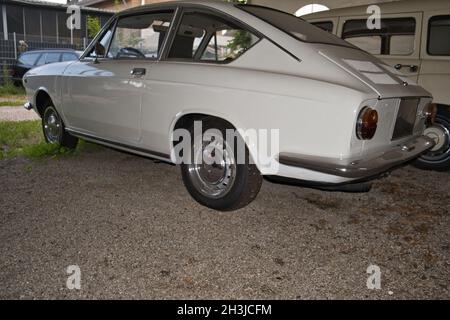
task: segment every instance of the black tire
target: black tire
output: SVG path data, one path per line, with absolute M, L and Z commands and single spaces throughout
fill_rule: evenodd
M 450 169 L 450 146 L 448 132 L 450 132 L 450 107 L 446 107 L 440 106 L 435 120 L 435 125 L 441 126 L 447 133 L 446 140 L 443 146 L 439 150 L 431 151 L 426 152 L 413 162 L 414 166 L 421 169 L 427 170 L 446 171 Z
M 237 164 L 237 157 L 236 153 L 237 147 L 237 142 L 234 149 L 233 156 L 235 160 L 235 173 L 233 183 L 230 184 L 228 192 L 222 196 L 216 197 L 215 198 L 205 195 L 196 184 L 193 177 L 189 172 L 189 164 L 181 163 L 181 171 L 183 182 L 191 196 L 199 203 L 212 209 L 222 211 L 232 211 L 244 207 L 254 200 L 259 192 L 262 182 L 262 177 L 256 165 L 250 163 L 250 156 L 247 148 L 245 145 L 245 164 Z M 226 129 L 234 129 L 231 125 L 225 122 L 214 119 L 203 119 L 202 126 L 203 132 L 209 129 L 216 129 L 220 131 L 225 138 L 226 136 Z M 194 126 L 192 125 L 189 129 L 191 136 L 194 141 Z M 194 154 L 194 142 L 191 143 L 191 154 Z
M 65 148 L 70 149 L 76 149 L 78 142 L 78 138 L 71 135 L 65 130 L 65 125 L 53 104 L 49 101 L 44 109 L 42 113 L 42 128 L 45 140 L 48 143 L 56 143 Z M 59 129 L 55 129 L 55 135 L 50 134 L 46 128 L 46 120 L 50 113 L 55 116 L 57 128 Z

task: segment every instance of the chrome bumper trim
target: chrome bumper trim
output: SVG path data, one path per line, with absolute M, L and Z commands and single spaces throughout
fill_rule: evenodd
M 26 110 L 30 110 L 34 108 L 33 107 L 32 103 L 28 101 L 29 102 L 26 102 L 23 106 Z
M 374 176 L 389 170 L 391 168 L 413 159 L 434 146 L 435 142 L 430 138 L 426 136 L 420 136 L 399 144 L 380 154 L 373 158 L 353 160 L 345 159 L 338 159 L 309 156 L 303 156 L 298 154 L 286 153 L 280 153 L 278 159 L 280 164 L 302 168 L 342 177 L 357 179 Z

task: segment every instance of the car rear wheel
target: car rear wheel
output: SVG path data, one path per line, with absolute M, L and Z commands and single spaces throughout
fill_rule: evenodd
M 438 111 L 434 124 L 425 130 L 424 134 L 432 138 L 437 143 L 434 147 L 419 157 L 414 163 L 415 166 L 422 169 L 444 171 L 450 168 L 450 113 L 449 109 L 441 107 Z
M 65 126 L 63 121 L 58 113 L 56 109 L 53 105 L 48 105 L 44 110 L 42 117 L 42 126 L 45 139 L 47 143 L 58 144 L 63 147 L 70 149 L 75 149 L 78 143 L 78 138 L 71 135 L 65 130 Z
M 250 163 L 250 159 L 247 147 L 245 145 L 245 163 L 241 164 L 237 161 L 238 142 L 231 143 L 226 140 L 226 129 L 233 129 L 231 126 L 221 121 L 213 120 L 205 120 L 202 124 L 202 137 L 194 137 L 194 126 L 189 129 L 192 138 L 190 163 L 182 163 L 181 170 L 183 181 L 190 195 L 199 203 L 213 209 L 223 211 L 229 211 L 236 210 L 245 206 L 251 202 L 257 195 L 260 189 L 262 182 L 262 177 L 256 165 Z M 217 135 L 208 135 L 209 129 L 215 129 L 222 134 L 222 138 L 218 138 Z M 214 149 L 209 148 L 212 142 L 214 145 Z M 198 140 L 200 145 L 195 145 Z

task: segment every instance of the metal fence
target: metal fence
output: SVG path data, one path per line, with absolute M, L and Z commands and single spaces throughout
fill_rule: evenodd
M 8 40 L 0 39 L 0 84 L 5 83 L 5 77 L 9 77 L 9 71 L 22 52 L 38 49 L 69 48 L 76 50 L 84 50 L 92 39 L 82 38 L 66 38 L 62 37 L 54 38 L 46 37 L 42 39 L 38 36 L 35 37 L 27 35 L 25 39 L 23 34 L 10 33 L 12 34 L 8 34 Z

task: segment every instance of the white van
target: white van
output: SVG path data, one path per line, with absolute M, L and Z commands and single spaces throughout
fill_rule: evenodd
M 372 54 L 403 73 L 410 79 L 417 82 L 433 94 L 435 104 L 439 105 L 435 125 L 427 129 L 427 134 L 436 141 L 436 146 L 416 161 L 417 166 L 428 169 L 448 170 L 450 166 L 450 141 L 449 137 L 450 125 L 450 0 L 405 0 L 376 5 L 381 9 L 381 29 L 368 29 L 367 20 L 374 12 L 367 12 L 369 5 L 330 10 L 302 16 L 306 20 L 317 26 L 338 36 Z

